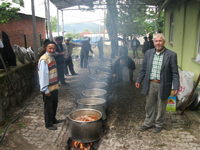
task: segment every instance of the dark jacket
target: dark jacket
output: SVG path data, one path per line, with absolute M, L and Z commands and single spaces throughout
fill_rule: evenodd
M 57 64 L 60 64 L 65 62 L 65 60 L 64 55 L 57 55 L 55 58 Z M 57 42 L 56 44 L 56 52 L 58 52 L 59 53 L 64 51 L 62 44 L 60 44 L 60 48 L 59 49 Z
M 154 48 L 154 45 L 153 40 L 150 40 L 148 43 L 148 49 L 150 49 Z
M 98 49 L 103 49 L 103 40 L 99 40 L 97 44 Z
M 124 59 L 125 63 L 124 63 L 123 67 L 128 67 L 128 69 L 133 70 L 135 70 L 136 69 L 135 64 L 135 63 L 130 57 L 126 56 L 121 56 L 123 57 L 119 57 L 116 61 L 113 67 L 113 74 L 116 74 L 117 72 L 117 70 L 120 65 L 120 60 L 123 59 Z
M 169 96 L 171 92 L 172 86 L 172 81 L 173 83 L 173 89 L 175 90 L 179 90 L 179 76 L 177 64 L 177 54 L 167 49 L 165 49 L 163 59 L 160 76 L 160 95 L 161 99 L 167 99 Z M 142 67 L 139 73 L 139 75 L 136 82 L 140 83 L 141 84 L 144 78 L 143 88 L 142 93 L 146 95 L 148 94 L 150 83 L 150 75 L 153 57 L 155 52 L 155 49 L 151 49 L 147 51 L 146 52 L 143 61 Z
M 149 45 L 148 41 L 145 41 L 143 45 L 142 53 L 145 54 L 145 52 L 149 49 Z
M 83 41 L 82 44 L 83 44 L 81 48 L 81 53 L 83 56 L 85 51 L 85 54 L 88 54 L 90 50 L 91 53 L 93 53 L 92 49 L 91 48 L 91 43 L 90 45 L 89 41 Z
M 133 42 L 136 41 L 136 47 L 137 49 L 140 45 L 140 44 L 139 40 L 135 39 L 136 40 L 132 40 L 131 45 L 132 48 L 133 46 Z

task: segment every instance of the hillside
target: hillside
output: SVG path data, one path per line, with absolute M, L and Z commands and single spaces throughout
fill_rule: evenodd
M 86 29 L 87 29 L 92 33 L 96 33 L 103 32 L 103 25 L 101 25 L 94 23 L 84 23 L 80 24 L 76 24 L 68 25 L 64 25 L 64 29 L 65 33 L 80 33 L 84 31 Z

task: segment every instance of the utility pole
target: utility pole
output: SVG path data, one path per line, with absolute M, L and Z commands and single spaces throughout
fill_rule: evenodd
M 105 48 L 105 28 L 106 16 L 106 9 L 104 9 L 104 25 L 103 38 L 103 48 Z
M 34 43 L 34 47 L 35 59 L 38 60 L 38 55 L 37 42 L 36 27 L 35 13 L 34 0 L 31 0 L 32 10 L 32 17 L 33 31 Z
M 51 28 L 50 17 L 50 13 L 49 0 L 47 0 L 48 14 L 48 18 L 49 32 L 49 36 L 51 41 L 53 41 L 52 33 L 51 32 Z
M 57 27 L 58 37 L 59 35 L 59 9 L 57 7 Z

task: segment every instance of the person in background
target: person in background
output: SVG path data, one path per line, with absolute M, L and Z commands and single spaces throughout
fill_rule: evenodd
M 132 41 L 131 46 L 133 50 L 133 55 L 134 57 L 132 58 L 136 58 L 135 56 L 135 52 L 137 55 L 138 60 L 139 58 L 138 51 L 137 50 L 140 45 L 139 39 L 138 41 L 137 39 L 134 35 L 134 37 Z
M 135 65 L 134 61 L 129 57 L 128 56 L 128 50 L 126 46 L 123 46 L 120 50 L 121 57 L 118 58 L 115 63 L 113 69 L 113 78 L 116 78 L 116 75 L 118 79 L 116 80 L 119 82 L 123 82 L 123 69 L 124 67 L 128 67 L 129 71 L 130 82 L 133 83 L 133 73 L 136 68 Z
M 56 46 L 55 42 L 49 41 L 46 45 L 45 50 L 46 48 L 46 53 L 41 56 L 38 63 L 38 67 L 39 71 L 38 70 L 39 78 L 40 90 L 43 94 L 44 107 L 44 111 L 45 127 L 50 130 L 55 130 L 58 128 L 52 124 L 56 124 L 62 122 L 61 120 L 57 120 L 56 118 L 56 114 L 58 102 L 58 88 L 59 90 L 58 81 L 57 70 L 56 63 L 54 57 L 57 57 L 61 55 L 65 55 L 67 53 L 63 52 L 60 53 L 56 52 L 55 53 L 56 47 Z
M 83 67 L 86 68 L 88 67 L 88 61 L 89 51 L 93 54 L 94 54 L 91 48 L 91 44 L 88 42 L 90 42 L 90 38 L 87 38 L 87 40 L 82 42 L 81 53 L 81 61 L 80 64 L 82 69 Z
M 67 54 L 65 57 L 66 57 L 65 62 L 65 75 L 69 75 L 68 72 L 68 67 L 72 75 L 78 75 L 74 70 L 74 68 L 71 55 L 72 55 L 72 51 L 74 47 L 80 47 L 81 45 L 82 44 L 78 44 L 70 42 L 71 38 L 70 37 L 66 37 L 68 38 L 65 38 L 65 43 L 63 43 L 63 47 Z
M 144 55 L 145 53 L 149 48 L 149 44 L 147 40 L 147 37 L 144 37 L 144 40 L 142 52 Z
M 117 51 L 117 47 L 118 47 L 115 39 L 113 38 L 112 37 L 111 44 L 111 59 L 112 57 L 114 60 L 115 56 L 115 55 Z
M 178 94 L 180 82 L 179 84 L 179 76 L 177 62 L 177 55 L 176 53 L 169 50 L 164 47 L 165 41 L 164 35 L 159 33 L 154 36 L 154 44 L 155 48 L 146 51 L 143 61 L 142 66 L 135 84 L 136 88 L 139 88 L 144 78 L 142 93 L 146 95 L 146 107 L 145 105 L 146 117 L 144 123 L 140 128 L 139 131 L 143 132 L 153 127 L 154 119 L 155 123 L 155 128 L 153 129 L 153 133 L 158 133 L 162 131 L 165 120 L 166 112 L 166 108 L 168 97 L 170 96 L 172 88 L 172 84 L 173 82 L 173 87 L 174 95 Z M 155 115 L 157 103 L 158 103 L 158 112 L 157 116 L 155 120 Z
M 152 39 L 152 36 L 149 36 L 148 39 L 148 45 L 149 45 L 148 49 L 156 48 L 154 46 L 154 43 Z
M 97 44 L 97 46 L 99 50 L 99 59 L 103 59 L 103 38 L 101 36 L 100 39 Z
M 69 84 L 65 82 L 64 74 L 65 60 L 64 55 L 60 55 L 55 58 L 56 59 L 57 69 L 58 75 L 58 79 L 61 83 L 63 85 L 67 85 Z M 57 37 L 55 38 L 56 48 L 56 52 L 60 53 L 63 52 L 64 52 L 64 50 L 62 44 L 62 39 L 61 37 Z
M 129 43 L 129 39 L 127 37 L 126 40 L 124 44 L 124 47 L 125 45 L 128 49 Z
M 45 50 L 46 45 L 50 40 L 49 39 L 45 39 L 42 46 L 38 48 L 38 58 L 39 60 L 41 56 L 46 53 L 46 48 Z
M 124 47 L 126 44 L 126 34 L 124 34 L 122 39 L 123 45 Z

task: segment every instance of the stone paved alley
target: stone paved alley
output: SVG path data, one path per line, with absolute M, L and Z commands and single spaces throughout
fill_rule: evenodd
M 134 85 L 129 82 L 128 71 L 125 67 L 124 82 L 122 83 L 115 83 L 112 80 L 108 91 L 109 97 L 107 100 L 107 117 L 103 132 L 102 138 L 99 141 L 99 146 L 98 150 L 148 150 L 153 149 L 176 150 L 181 150 L 185 149 L 190 150 L 200 150 L 200 138 L 198 134 L 200 129 L 199 124 L 200 120 L 199 113 L 187 110 L 181 117 L 180 111 L 174 112 L 168 112 L 164 128 L 162 132 L 157 134 L 152 133 L 153 129 L 151 129 L 145 132 L 139 132 L 138 129 L 143 123 L 145 117 L 145 113 L 144 109 L 145 105 L 145 96 L 141 94 L 141 89 L 136 89 Z M 67 81 L 70 86 L 60 86 L 59 93 L 59 100 L 57 114 L 57 119 L 61 119 L 65 120 L 62 124 L 57 124 L 58 130 L 52 131 L 47 130 L 44 126 L 43 105 L 42 96 L 39 92 L 37 94 L 20 118 L 10 126 L 3 141 L 0 145 L 0 150 L 52 150 L 63 150 L 67 149 L 67 143 L 68 139 L 67 135 L 68 129 L 68 121 L 66 117 L 70 112 L 76 109 L 76 101 L 82 97 L 82 90 L 86 89 L 85 84 L 90 81 L 88 69 L 79 67 L 79 62 L 75 61 L 75 69 L 79 76 L 67 76 Z M 136 79 L 143 59 L 135 59 L 136 67 L 137 68 L 134 74 L 134 83 Z M 93 61 L 90 61 L 91 72 L 93 73 L 98 63 L 98 59 L 96 56 Z M 34 89 L 32 93 L 27 97 L 26 104 L 36 92 Z M 21 109 L 15 111 L 15 115 L 18 115 L 21 111 Z M 16 127 L 20 124 L 21 128 Z

